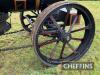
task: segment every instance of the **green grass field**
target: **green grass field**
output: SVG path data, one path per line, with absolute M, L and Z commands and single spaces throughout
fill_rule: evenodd
M 94 70 L 88 71 L 89 70 L 85 71 L 77 70 L 72 71 L 68 70 L 62 70 L 58 67 L 48 67 L 48 68 L 43 65 L 40 61 L 40 60 L 37 59 L 37 57 L 34 52 L 34 49 L 30 47 L 31 48 L 28 48 L 10 51 L 1 51 L 0 54 L 0 75 L 85 75 L 83 74 L 88 75 L 100 75 L 100 1 L 80 1 L 82 2 L 78 2 L 80 3 L 88 8 L 92 13 L 95 19 L 96 25 L 96 33 L 95 38 L 91 47 L 85 56 L 80 60 L 78 61 L 85 62 L 91 61 L 94 62 Z M 26 32 L 25 31 L 18 33 L 9 35 L 1 36 L 0 39 L 0 48 L 10 47 L 14 47 L 22 45 L 27 45 L 32 43 L 30 38 L 32 37 Z M 22 29 L 22 27 L 20 23 L 19 17 L 19 13 L 13 13 L 11 18 L 12 20 L 12 29 L 8 32 L 10 32 Z

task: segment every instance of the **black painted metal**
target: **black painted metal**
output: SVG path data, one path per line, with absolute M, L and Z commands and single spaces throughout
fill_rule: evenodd
M 15 5 L 14 0 L 0 0 L 0 12 L 6 12 L 11 11 L 15 11 Z M 27 0 L 26 6 L 28 11 L 29 10 L 36 8 L 35 7 L 35 0 Z M 22 8 L 22 5 L 19 7 Z M 24 10 L 26 9 L 21 9 Z
M 11 11 L 15 11 L 28 10 L 33 10 L 37 7 L 35 7 L 36 3 L 36 0 L 26 0 L 26 8 L 25 10 L 23 6 L 23 2 L 21 3 L 19 3 L 19 7 L 18 10 L 15 10 L 15 5 L 14 0 L 0 0 L 0 12 L 6 12 Z M 61 0 L 40 0 L 40 9 L 44 9 L 45 8 L 50 4 L 60 1 L 63 1 Z M 21 2 L 20 0 L 19 2 Z M 18 1 L 17 0 L 17 2 L 18 2 Z

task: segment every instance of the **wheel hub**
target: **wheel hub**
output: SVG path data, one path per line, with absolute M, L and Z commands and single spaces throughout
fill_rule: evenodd
M 62 41 L 63 42 L 69 42 L 71 39 L 71 34 L 64 31 L 60 32 L 58 34 L 58 39 Z

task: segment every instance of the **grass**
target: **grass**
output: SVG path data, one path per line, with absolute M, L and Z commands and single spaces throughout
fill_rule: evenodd
M 6 52 L 2 51 L 0 53 L 0 75 L 41 75 L 39 74 L 44 75 L 85 75 L 83 74 L 88 75 L 100 75 L 100 45 L 99 47 L 100 43 L 100 4 L 99 6 L 100 2 L 100 1 L 81 1 L 83 2 L 78 2 L 80 3 L 88 8 L 92 13 L 95 19 L 96 23 L 96 33 L 94 41 L 91 47 L 86 55 L 80 60 L 78 61 L 93 61 L 95 65 L 94 70 L 90 71 L 74 71 L 60 70 L 59 67 L 49 67 L 47 68 L 43 66 L 45 65 L 41 64 L 41 63 L 37 58 L 34 52 L 33 48 L 28 48 L 16 50 L 10 51 L 4 51 Z M 9 47 L 13 47 L 20 46 L 20 44 L 31 44 L 31 36 L 27 36 L 30 35 L 26 32 L 24 31 L 16 34 L 14 34 L 3 36 L 0 37 L 0 48 Z M 9 32 L 18 30 L 22 29 L 19 19 L 19 13 L 13 13 L 11 18 L 12 20 L 12 28 Z

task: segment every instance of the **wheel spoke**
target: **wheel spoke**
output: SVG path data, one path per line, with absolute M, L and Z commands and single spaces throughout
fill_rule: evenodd
M 39 15 L 34 11 L 30 11 L 33 13 L 37 16 Z
M 41 47 L 45 45 L 46 45 L 59 41 L 58 39 L 50 39 L 52 40 L 48 40 L 39 44 L 39 47 Z
M 22 19 L 27 19 L 28 16 L 29 19 L 33 18 L 37 18 L 37 16 L 33 16 L 27 15 L 22 17 L 24 18 Z
M 62 49 L 60 55 L 60 59 L 64 58 L 63 57 L 64 47 L 65 49 L 66 43 L 64 43 L 62 47 Z
M 31 24 L 28 24 L 23 27 L 30 28 L 31 31 L 32 26 Z M 30 25 L 31 27 L 29 27 Z
M 60 41 L 57 41 L 54 47 L 51 51 L 50 54 L 50 58 L 53 58 L 56 50 L 57 46 L 59 42 Z
M 75 48 L 69 43 L 66 44 L 68 45 L 72 52 L 76 53 Z
M 60 31 L 62 31 L 61 28 L 57 23 L 53 16 L 51 14 L 50 18 L 54 24 L 58 29 Z
M 29 16 L 29 18 L 37 18 L 37 16 Z
M 53 31 L 49 30 L 51 31 L 47 30 L 43 30 L 40 34 L 41 35 L 47 35 L 56 34 L 57 32 L 57 30 L 51 30 Z
M 26 25 L 24 26 L 29 26 L 30 24 L 30 23 Z
M 73 28 L 75 23 L 76 23 L 78 17 L 76 16 L 73 22 L 70 26 L 70 28 L 68 32 L 70 33 L 71 32 Z
M 81 41 L 84 39 L 82 38 L 71 38 L 72 40 Z
M 87 26 L 79 29 L 77 29 L 70 32 L 72 33 L 80 31 L 87 29 L 89 29 Z

